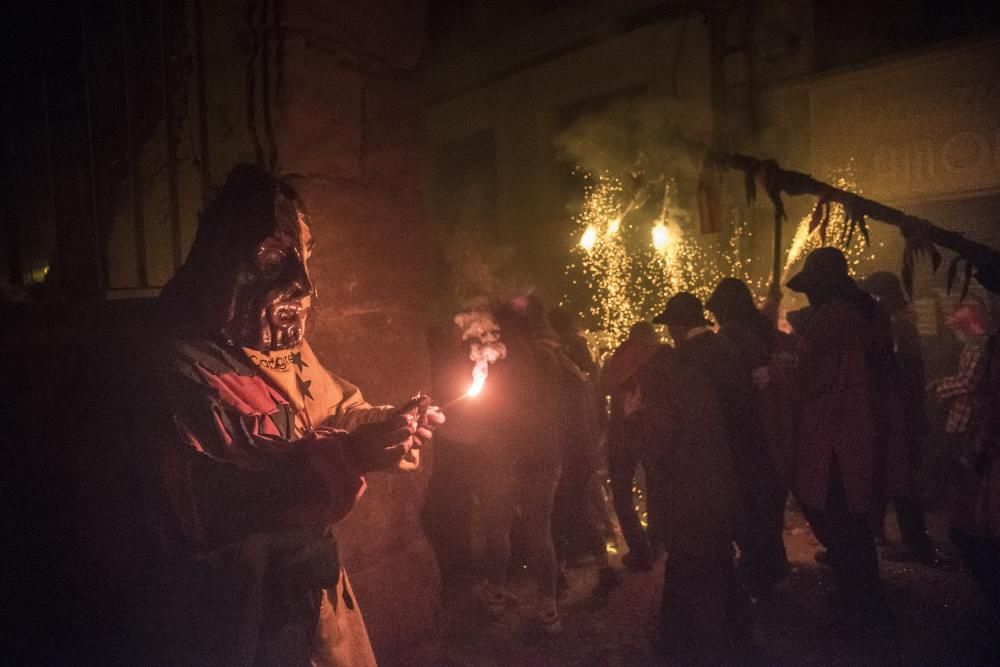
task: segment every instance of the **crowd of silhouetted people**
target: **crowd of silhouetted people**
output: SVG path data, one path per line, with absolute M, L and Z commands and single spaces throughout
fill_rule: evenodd
M 665 553 L 664 583 L 652 647 L 663 654 L 724 660 L 754 651 L 754 609 L 791 571 L 784 542 L 785 508 L 794 507 L 804 516 L 822 549 L 814 557 L 830 571 L 836 589 L 830 600 L 832 625 L 850 637 L 878 631 L 894 619 L 880 583 L 879 557 L 932 567 L 965 568 L 1000 614 L 1000 358 L 988 307 L 975 297 L 960 301 L 946 321 L 961 349 L 956 369 L 930 380 L 913 311 L 896 274 L 879 272 L 857 281 L 850 276 L 844 255 L 832 247 L 811 252 L 786 288 L 806 296 L 808 306 L 779 317 L 780 298 L 772 294 L 760 306 L 744 281 L 724 278 L 704 303 L 688 291 L 672 295 L 652 322 L 637 322 L 615 350 L 593 350 L 573 317 L 560 307 L 547 311 L 534 295 L 483 309 L 506 347 L 506 358 L 492 365 L 485 389 L 477 399 L 456 401 L 440 434 L 426 516 L 445 579 L 465 572 L 476 604 L 489 621 L 503 619 L 519 601 L 507 577 L 525 570 L 536 592 L 533 621 L 547 635 L 562 630 L 559 602 L 568 566 L 594 562 L 598 595 L 612 591 L 628 573 L 651 571 Z M 947 469 L 951 548 L 943 550 L 931 540 L 925 522 L 921 476 L 930 432 L 940 432 Z M 431 337 L 436 395 L 462 395 L 469 343 L 439 328 Z M 884 527 L 888 507 L 893 507 L 901 543 L 887 544 Z M 941 427 L 932 429 L 927 403 L 939 405 Z M 618 534 L 625 545 L 619 562 L 610 560 Z
M 756 602 L 768 597 L 790 572 L 783 531 L 789 506 L 803 514 L 823 549 L 815 555 L 836 584 L 830 612 L 838 630 L 852 635 L 879 632 L 894 616 L 880 586 L 879 557 L 938 567 L 962 566 L 1000 615 L 1000 347 L 985 299 L 960 299 L 946 322 L 961 348 L 951 368 L 926 368 L 915 314 L 895 274 L 876 273 L 856 283 L 841 252 L 832 248 L 815 249 L 786 287 L 808 299 L 808 307 L 781 315 L 776 293 L 759 307 L 747 285 L 731 277 L 719 282 L 704 303 L 692 293 L 673 293 L 653 322 L 637 322 L 616 349 L 598 349 L 565 310 L 549 310 L 532 294 L 499 303 L 482 302 L 429 336 L 434 402 L 421 392 L 398 405 L 372 405 L 357 385 L 327 370 L 305 335 L 314 287 L 307 264 L 314 244 L 308 214 L 291 181 L 249 164 L 236 166 L 203 216 L 187 259 L 151 307 L 124 328 L 96 313 L 94 330 L 60 353 L 14 355 L 21 375 L 35 374 L 32 393 L 14 393 L 9 413 L 28 428 L 17 466 L 26 500 L 7 504 L 14 516 L 10 604 L 24 616 L 20 640 L 31 662 L 106 664 L 375 664 L 375 653 L 333 527 L 355 507 L 374 473 L 414 473 L 429 459 L 432 470 L 422 517 L 446 586 L 489 621 L 517 621 L 530 608 L 531 627 L 545 636 L 562 631 L 561 595 L 583 579 L 566 576 L 577 565 L 594 568 L 597 596 L 610 594 L 625 577 L 663 566 L 662 602 L 654 620 L 656 652 L 716 664 L 754 652 Z M 394 556 L 410 558 L 394 512 L 415 498 L 399 477 L 376 476 L 383 506 L 371 528 Z M 949 557 L 932 541 L 925 524 L 928 433 L 948 456 L 931 500 L 951 505 Z M 876 550 L 890 506 L 900 530 L 901 545 Z

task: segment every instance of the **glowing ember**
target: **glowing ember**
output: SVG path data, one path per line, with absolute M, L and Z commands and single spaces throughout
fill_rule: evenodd
M 483 390 L 488 374 L 488 362 L 484 359 L 477 362 L 473 370 L 473 380 L 472 384 L 466 393 L 466 396 L 471 397 L 477 396 Z
M 580 240 L 580 245 L 585 251 L 590 252 L 595 246 L 597 239 L 597 230 L 592 226 L 588 226 L 585 230 Z
M 615 235 L 620 231 L 621 227 L 621 218 L 616 217 L 609 220 L 607 227 L 607 235 Z
M 667 228 L 664 224 L 660 223 L 653 227 L 652 232 L 652 239 L 654 247 L 658 252 L 665 252 L 670 242 L 670 235 Z

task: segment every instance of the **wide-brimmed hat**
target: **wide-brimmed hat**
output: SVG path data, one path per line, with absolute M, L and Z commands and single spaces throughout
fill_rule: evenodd
M 669 299 L 663 311 L 653 319 L 654 323 L 659 324 L 689 326 L 702 326 L 711 324 L 705 317 L 703 304 L 699 298 L 688 292 L 680 292 Z
M 795 292 L 805 293 L 822 289 L 837 288 L 851 283 L 846 257 L 839 249 L 832 247 L 822 247 L 810 252 L 806 259 L 802 270 L 788 281 L 787 287 Z

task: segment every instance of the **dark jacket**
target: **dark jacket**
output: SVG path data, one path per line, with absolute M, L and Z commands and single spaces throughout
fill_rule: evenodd
M 701 371 L 715 391 L 726 428 L 726 435 L 739 455 L 749 448 L 759 448 L 761 444 L 760 426 L 754 404 L 753 388 L 750 378 L 750 367 L 737 353 L 736 349 L 728 338 L 709 332 L 704 332 L 677 344 L 678 356 L 682 362 Z
M 902 449 L 902 407 L 899 399 L 898 372 L 893 354 L 892 333 L 888 316 L 868 295 L 855 288 L 817 308 L 801 338 L 799 352 L 799 379 L 800 423 L 794 480 L 794 488 L 802 504 L 818 509 L 825 508 L 829 477 L 835 460 L 839 468 L 848 504 L 852 511 L 862 513 L 870 509 L 876 493 L 878 478 L 888 454 Z M 891 466 L 887 471 L 890 487 L 898 470 Z
M 142 433 L 135 443 L 145 453 L 143 470 L 148 477 L 151 523 L 161 544 L 159 562 L 150 564 L 149 628 L 156 628 L 143 661 L 152 664 L 254 664 L 266 661 L 308 665 L 324 589 L 335 589 L 342 572 L 330 526 L 351 509 L 365 482 L 346 457 L 324 447 L 324 465 L 307 455 L 308 438 L 295 439 L 295 410 L 285 397 L 260 375 L 242 353 L 205 337 L 174 334 L 154 350 L 144 382 Z
M 903 310 L 892 314 L 891 325 L 894 343 L 896 360 L 899 371 L 901 398 L 905 413 L 908 445 L 915 446 L 925 436 L 929 428 L 929 423 L 926 406 L 926 375 L 918 331 L 908 312 Z
M 679 353 L 664 346 L 637 374 L 643 402 L 644 436 L 644 464 L 655 481 L 655 506 L 668 548 L 673 540 L 692 539 L 708 542 L 733 539 L 740 506 L 731 452 L 727 443 L 723 414 L 711 382 L 700 369 L 685 362 Z

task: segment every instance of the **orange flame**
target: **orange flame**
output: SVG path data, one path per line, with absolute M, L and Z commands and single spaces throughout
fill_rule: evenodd
M 467 396 L 472 397 L 476 396 L 481 393 L 488 375 L 488 364 L 484 359 L 477 362 L 473 370 L 473 382 L 466 394 Z

